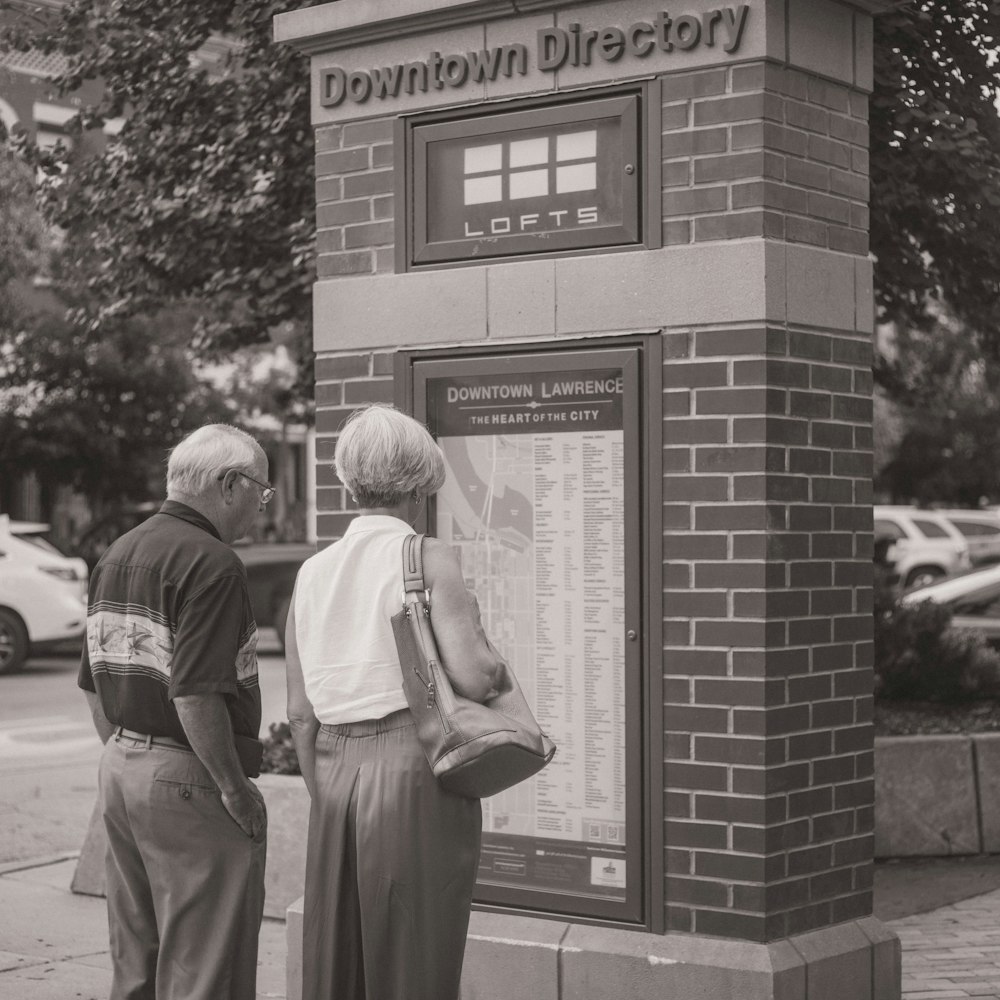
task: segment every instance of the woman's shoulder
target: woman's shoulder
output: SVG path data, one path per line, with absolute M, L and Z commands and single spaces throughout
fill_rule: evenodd
M 424 574 L 428 581 L 442 582 L 446 580 L 462 580 L 461 566 L 458 556 L 453 547 L 448 543 L 438 538 L 430 536 L 425 536 L 422 549 L 422 554 L 424 569 Z

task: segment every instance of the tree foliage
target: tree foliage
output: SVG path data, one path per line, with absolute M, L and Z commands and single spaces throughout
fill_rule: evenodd
M 920 0 L 875 18 L 875 85 L 870 104 L 871 146 L 871 244 L 875 260 L 875 294 L 881 317 L 907 327 L 930 326 L 934 321 L 934 300 L 942 300 L 989 353 L 1000 354 L 1000 207 L 1000 124 L 996 104 L 1000 94 L 995 55 L 1000 41 L 1000 5 L 992 0 Z
M 88 293 L 81 316 L 97 327 L 114 317 L 149 312 L 184 301 L 199 310 L 198 339 L 202 352 L 220 354 L 236 346 L 266 342 L 274 330 L 293 330 L 302 355 L 309 325 L 313 259 L 313 163 L 306 62 L 299 54 L 271 42 L 271 18 L 278 10 L 303 4 L 265 0 L 71 0 L 42 27 L 16 21 L 6 31 L 6 44 L 66 55 L 69 68 L 57 82 L 62 93 L 80 91 L 88 81 L 102 81 L 101 98 L 83 108 L 76 129 L 86 133 L 116 119 L 125 120 L 120 132 L 97 156 L 31 151 L 45 175 L 41 200 L 45 215 L 66 233 L 69 264 Z
M 207 422 L 233 420 L 233 414 L 219 392 L 195 376 L 190 349 L 186 345 L 188 334 L 173 317 L 151 320 L 119 320 L 105 323 L 99 336 L 54 312 L 37 312 L 0 347 L 0 466 L 6 474 L 35 473 L 43 484 L 72 485 L 100 505 L 126 499 L 141 499 L 161 489 L 166 451 L 191 430 Z

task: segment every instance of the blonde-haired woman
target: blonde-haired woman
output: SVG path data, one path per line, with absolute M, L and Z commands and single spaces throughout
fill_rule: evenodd
M 341 432 L 335 452 L 335 469 L 360 509 L 341 540 L 306 561 L 299 573 L 286 631 L 289 718 L 302 772 L 312 799 L 308 838 L 303 943 L 303 1000 L 453 1000 L 457 997 L 480 845 L 481 813 L 479 802 L 447 793 L 437 784 L 423 756 L 405 699 L 390 618 L 402 607 L 402 546 L 421 503 L 443 486 L 444 457 L 424 426 L 390 406 L 375 405 L 354 413 Z M 447 544 L 428 536 L 423 545 L 424 574 L 434 610 L 434 627 L 443 664 L 459 693 L 482 702 L 491 694 L 499 660 L 482 631 L 476 600 L 466 588 L 457 557 Z

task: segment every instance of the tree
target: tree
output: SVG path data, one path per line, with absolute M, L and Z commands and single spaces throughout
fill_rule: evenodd
M 30 279 L 40 266 L 43 259 L 43 250 L 48 242 L 44 224 L 34 206 L 34 183 L 29 169 L 10 147 L 4 138 L 0 136 L 0 330 L 12 328 L 18 311 L 19 290 L 16 284 Z
M 929 329 L 900 328 L 892 348 L 896 355 L 892 363 L 883 367 L 883 378 L 902 417 L 902 431 L 891 460 L 879 471 L 875 484 L 898 502 L 942 502 L 976 507 L 982 498 L 1000 497 L 1000 464 L 990 457 L 1000 455 L 1000 369 L 983 359 L 976 344 L 953 317 L 942 314 Z
M 0 466 L 7 474 L 34 473 L 44 487 L 71 486 L 88 496 L 97 512 L 104 505 L 161 494 L 166 451 L 189 431 L 206 422 L 233 421 L 233 411 L 217 390 L 194 374 L 191 350 L 185 345 L 190 333 L 173 316 L 150 320 L 108 320 L 98 333 L 71 323 L 58 313 L 38 312 L 0 348 Z
M 875 293 L 881 319 L 907 327 L 928 327 L 934 324 L 934 300 L 941 300 L 990 355 L 1000 356 L 1000 198 L 1000 123 L 996 106 L 1000 91 L 994 62 L 1000 38 L 1000 5 L 992 0 L 921 0 L 875 18 L 875 86 L 870 105 L 871 145 L 871 245 L 875 259 Z
M 114 317 L 153 311 L 183 301 L 198 311 L 197 339 L 202 352 L 219 354 L 239 346 L 267 342 L 269 330 L 290 325 L 297 331 L 299 355 L 306 357 L 313 269 L 313 170 L 306 59 L 271 40 L 271 18 L 278 10 L 303 5 L 292 0 L 176 0 L 168 4 L 142 0 L 71 0 L 42 27 L 15 19 L 5 32 L 6 45 L 64 53 L 70 66 L 57 85 L 63 93 L 77 91 L 88 81 L 102 81 L 101 99 L 83 109 L 76 127 L 91 131 L 111 119 L 125 118 L 120 134 L 98 155 L 73 157 L 65 150 L 29 152 L 47 178 L 42 187 L 43 213 L 66 233 L 68 262 L 90 294 L 80 313 L 94 328 Z M 206 44 L 219 56 L 213 66 L 205 56 Z

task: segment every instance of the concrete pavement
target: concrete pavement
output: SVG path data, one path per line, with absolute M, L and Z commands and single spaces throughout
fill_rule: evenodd
M 954 900 L 936 908 L 886 920 L 903 941 L 903 1000 L 955 1000 L 959 998 L 1000 998 L 1000 856 L 972 859 L 936 859 L 925 862 L 880 866 L 876 870 L 876 913 L 884 918 L 936 901 Z M 77 860 L 73 853 L 0 866 L 0 1000 L 107 1000 L 110 975 L 105 903 L 102 898 L 74 895 L 69 888 Z M 261 931 L 257 1000 L 285 1000 L 285 926 L 282 921 L 265 920 Z

